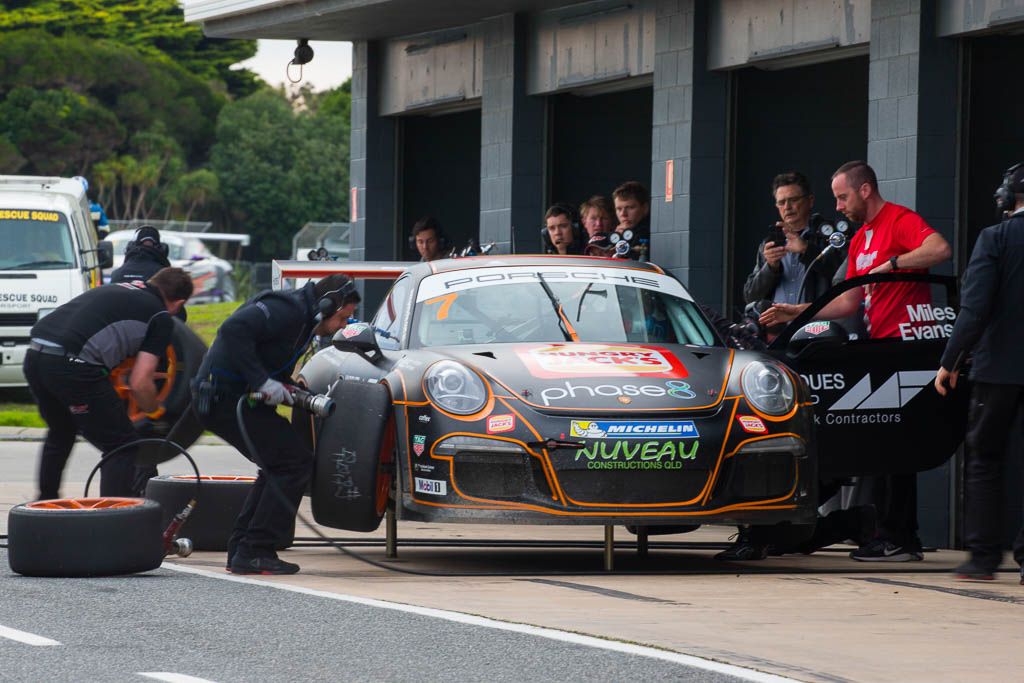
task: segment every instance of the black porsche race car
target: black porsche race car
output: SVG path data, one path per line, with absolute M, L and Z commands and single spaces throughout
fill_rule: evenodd
M 399 276 L 371 323 L 352 323 L 300 369 L 299 381 L 316 393 L 329 394 L 338 405 L 334 415 L 322 421 L 302 416 L 295 424 L 316 449 L 312 504 L 316 521 L 333 528 L 374 530 L 392 499 L 399 518 L 431 521 L 659 525 L 810 523 L 816 515 L 818 474 L 813 410 L 807 385 L 794 370 L 768 354 L 727 348 L 684 287 L 654 264 L 586 257 L 502 256 L 450 260 L 414 265 Z

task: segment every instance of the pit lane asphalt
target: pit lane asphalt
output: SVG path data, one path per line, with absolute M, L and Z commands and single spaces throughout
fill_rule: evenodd
M 658 660 L 542 638 L 282 590 L 264 584 L 231 582 L 162 569 L 130 577 L 67 579 L 22 578 L 8 571 L 5 550 L 0 562 L 6 571 L 0 577 L 0 625 L 56 640 L 61 644 L 40 648 L 0 637 L 0 681 L 82 680 L 141 681 L 140 672 L 173 672 L 217 682 L 302 681 L 616 681 L 633 680 L 723 683 L 740 679 Z

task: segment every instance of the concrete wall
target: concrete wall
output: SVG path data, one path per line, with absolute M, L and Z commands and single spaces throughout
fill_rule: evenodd
M 1024 0 L 944 0 L 938 4 L 938 22 L 937 29 L 938 35 L 946 37 L 970 33 L 1004 31 L 1024 25 Z
M 532 18 L 529 36 L 529 50 L 527 91 L 531 94 L 549 93 L 601 82 L 614 81 L 653 73 L 654 66 L 655 3 L 651 0 L 627 3 L 616 0 L 599 0 L 537 14 Z
M 841 58 L 860 51 L 857 47 L 866 45 L 869 37 L 871 4 L 863 0 L 845 0 L 833 2 L 809 2 L 797 0 L 718 0 L 710 3 L 708 67 L 712 69 L 730 68 L 753 64 L 783 64 L 799 58 L 805 64 L 809 58 L 815 61 Z
M 483 63 L 483 42 L 481 25 L 477 25 L 390 40 L 383 43 L 381 72 L 383 76 L 380 93 L 380 113 L 384 115 L 395 114 L 428 108 L 456 108 L 470 106 L 478 107 L 482 91 Z

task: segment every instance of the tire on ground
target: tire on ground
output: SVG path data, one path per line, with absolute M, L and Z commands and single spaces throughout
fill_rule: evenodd
M 330 395 L 338 405 L 335 415 L 325 420 L 317 441 L 312 489 L 312 509 L 316 522 L 330 527 L 363 532 L 377 530 L 386 509 L 391 485 L 391 474 L 395 431 L 389 390 L 384 385 L 350 381 L 338 381 Z
M 178 536 L 191 539 L 195 549 L 205 551 L 226 551 L 227 543 L 246 498 L 251 490 L 256 477 L 246 476 L 202 476 L 196 507 L 179 531 Z M 181 511 L 196 492 L 195 475 L 161 475 L 150 479 L 147 485 L 145 497 L 160 504 L 162 512 L 162 528 L 166 528 L 177 513 Z M 278 550 L 287 549 L 294 541 L 294 519 L 288 536 L 277 546 Z
M 22 575 L 48 577 L 82 577 L 120 575 L 147 571 L 159 567 L 164 557 L 160 506 L 157 502 L 139 499 L 75 499 L 75 503 L 89 505 L 91 501 L 126 501 L 126 507 L 71 509 L 65 508 L 49 509 L 38 507 L 46 502 L 18 505 L 11 509 L 8 518 L 8 557 L 11 570 Z

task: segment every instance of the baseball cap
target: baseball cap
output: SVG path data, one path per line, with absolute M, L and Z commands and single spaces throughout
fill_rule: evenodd
M 149 240 L 156 244 L 160 244 L 160 235 L 158 230 L 152 226 L 148 225 L 145 225 L 138 228 L 135 237 L 135 241 L 141 243 L 147 240 Z

